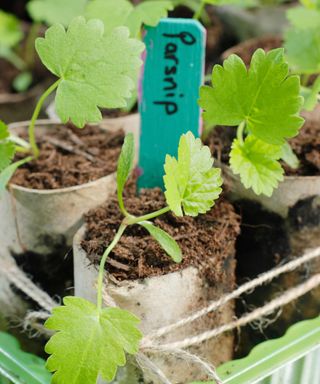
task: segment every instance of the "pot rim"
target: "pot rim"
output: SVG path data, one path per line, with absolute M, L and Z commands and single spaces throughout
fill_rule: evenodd
M 33 194 L 46 195 L 50 195 L 73 192 L 81 189 L 90 187 L 102 181 L 106 181 L 108 179 L 115 177 L 115 172 L 112 173 L 92 181 L 79 185 L 72 186 L 63 188 L 51 189 L 40 189 L 28 188 L 11 183 L 9 183 L 8 188 L 9 190 L 20 191 L 26 193 Z M 64 124 L 60 120 L 40 119 L 35 123 L 35 126 L 52 125 L 59 125 Z M 27 128 L 30 121 L 23 121 L 19 122 L 8 124 L 9 129 Z M 109 130 L 105 127 L 104 127 L 99 124 L 91 124 L 95 126 L 101 126 L 101 130 Z

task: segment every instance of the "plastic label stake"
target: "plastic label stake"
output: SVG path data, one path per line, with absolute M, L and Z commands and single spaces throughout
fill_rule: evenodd
M 141 129 L 139 163 L 142 173 L 138 183 L 140 188 L 163 187 L 163 182 L 162 178 L 164 173 L 163 166 L 166 154 L 176 156 L 176 150 L 181 134 L 190 130 L 198 137 L 200 133 L 201 118 L 200 111 L 197 101 L 199 97 L 199 88 L 203 81 L 205 57 L 205 30 L 199 22 L 191 19 L 164 19 L 154 28 L 147 28 L 145 36 L 146 52 L 146 57 L 141 86 L 139 109 L 141 117 Z

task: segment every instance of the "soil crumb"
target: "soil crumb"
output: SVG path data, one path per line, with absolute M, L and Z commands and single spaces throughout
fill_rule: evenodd
M 176 217 L 173 213 L 168 213 L 154 220 L 154 224 L 169 233 L 178 243 L 182 250 L 183 260 L 181 264 L 174 263 L 163 251 L 156 241 L 152 239 L 146 230 L 138 225 L 128 227 L 119 243 L 111 254 L 106 268 L 118 280 L 142 278 L 164 274 L 186 268 L 189 264 L 195 266 L 206 275 L 208 281 L 216 283 L 223 280 L 226 274 L 234 269 L 234 252 L 235 242 L 240 230 L 240 219 L 229 202 L 220 199 L 216 204 L 207 214 L 196 217 Z M 118 228 L 123 217 L 118 208 L 116 196 L 106 204 L 90 212 L 86 217 L 87 231 L 82 244 L 83 249 L 88 253 L 91 262 L 97 264 L 100 260 L 103 253 L 112 240 Z M 163 193 L 159 188 L 142 190 L 139 196 L 134 195 L 131 188 L 130 195 L 125 200 L 127 210 L 134 215 L 142 215 L 160 209 L 166 205 Z
M 50 134 L 50 128 L 47 134 L 41 134 L 41 128 L 37 130 L 37 140 L 40 150 L 40 155 L 38 159 L 26 164 L 18 169 L 10 182 L 24 187 L 42 190 L 45 189 L 55 189 L 75 186 L 90 182 L 115 172 L 124 137 L 124 131 L 109 132 L 103 131 L 99 127 L 87 126 L 83 129 L 79 129 L 72 126 L 65 126 L 61 125 Z M 15 160 L 21 159 L 23 155 L 18 154 Z

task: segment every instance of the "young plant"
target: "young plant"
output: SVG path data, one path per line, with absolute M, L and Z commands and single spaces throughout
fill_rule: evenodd
M 290 66 L 293 71 L 301 76 L 303 85 L 302 90 L 305 100 L 304 109 L 312 111 L 319 100 L 320 84 L 320 3 L 315 1 L 301 0 L 302 6 L 292 8 L 287 11 L 287 17 L 290 22 L 290 27 L 286 32 L 284 46 L 286 50 L 287 58 Z M 308 87 L 311 75 L 316 75 L 316 78 L 313 82 L 312 86 Z
M 299 94 L 300 87 L 299 76 L 289 75 L 288 66 L 284 59 L 284 52 L 282 48 L 265 53 L 261 48 L 255 52 L 252 58 L 249 70 L 238 56 L 232 55 L 224 61 L 223 66 L 215 64 L 212 74 L 212 87 L 203 86 L 200 91 L 200 106 L 204 109 L 203 118 L 211 125 L 237 126 L 237 134 L 232 144 L 230 155 L 230 165 L 233 172 L 239 176 L 245 188 L 252 188 L 255 193 L 271 196 L 279 181 L 283 180 L 284 171 L 279 160 L 283 160 L 293 167 L 297 167 L 298 161 L 286 140 L 297 135 L 304 120 L 298 115 L 304 99 Z
M 138 217 L 134 216 L 127 212 L 123 199 L 123 190 L 133 167 L 134 155 L 134 140 L 132 134 L 127 135 L 124 142 L 118 163 L 117 176 L 117 191 L 119 207 L 124 216 L 123 220 L 113 240 L 104 253 L 100 262 L 97 290 L 97 301 L 96 305 L 82 298 L 76 297 L 65 297 L 63 306 L 54 309 L 51 318 L 46 321 L 45 325 L 49 330 L 57 331 L 48 342 L 45 349 L 50 355 L 46 365 L 50 372 L 54 372 L 53 383 L 95 384 L 99 376 L 108 381 L 114 380 L 118 366 L 123 366 L 126 362 L 125 353 L 136 354 L 139 349 L 139 345 L 142 335 L 137 327 L 139 320 L 131 313 L 119 308 L 103 307 L 102 294 L 106 260 L 128 226 L 139 225 L 145 228 L 175 262 L 180 262 L 182 258 L 181 250 L 175 240 L 163 230 L 153 225 L 151 220 L 170 211 L 174 212 L 178 216 L 188 215 L 196 216 L 200 213 L 204 213 L 211 209 L 221 192 L 222 180 L 220 174 L 220 169 L 213 168 L 213 160 L 209 148 L 204 145 L 189 132 L 181 136 L 178 151 L 178 159 L 167 155 L 164 167 L 165 172 L 164 179 L 167 206 L 157 211 Z
M 17 167 L 21 164 L 22 161 L 9 165 L 16 150 L 26 152 L 27 156 L 22 162 L 38 159 L 39 151 L 35 134 L 35 124 L 43 104 L 49 95 L 56 90 L 55 103 L 57 114 L 63 123 L 70 121 L 76 126 L 81 128 L 87 123 L 98 123 L 102 118 L 99 108 L 117 108 L 124 107 L 134 88 L 138 71 L 142 63 L 140 57 L 144 47 L 140 41 L 130 38 L 128 29 L 124 27 L 117 28 L 107 34 L 104 33 L 104 24 L 99 20 L 91 20 L 87 22 L 82 16 L 73 20 L 67 30 L 60 24 L 56 24 L 48 29 L 44 38 L 37 38 L 36 43 L 36 49 L 42 62 L 57 79 L 41 96 L 35 108 L 28 128 L 29 142 L 13 146 L 11 142 L 17 139 L 9 138 L 7 129 L 3 123 L 1 124 L 2 136 L 0 136 L 0 150 L 3 154 L 0 165 L 0 182 L 8 181 Z M 4 188 L 3 183 L 0 187 Z
M 143 25 L 151 26 L 155 26 L 159 23 L 160 19 L 167 16 L 169 10 L 173 9 L 172 3 L 170 1 L 162 0 L 155 0 L 147 2 L 142 2 L 135 6 L 128 0 L 93 0 L 88 2 L 84 14 L 87 19 L 98 18 L 104 22 L 106 34 L 108 33 L 114 28 L 120 26 L 126 26 L 129 28 L 131 37 L 136 37 L 140 36 L 141 30 Z
M 20 92 L 26 90 L 30 85 L 32 81 L 32 76 L 28 68 L 26 60 L 18 53 L 19 47 L 21 43 L 24 36 L 21 26 L 20 21 L 13 15 L 0 10 L 0 58 L 7 60 L 9 62 L 21 72 L 15 77 L 12 85 L 15 90 Z

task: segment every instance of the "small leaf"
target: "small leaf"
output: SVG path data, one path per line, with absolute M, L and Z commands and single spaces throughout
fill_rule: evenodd
M 140 320 L 129 312 L 118 308 L 105 308 L 99 313 L 97 307 L 87 300 L 76 297 L 64 297 L 64 306 L 54 308 L 52 316 L 46 321 L 45 325 L 48 329 L 58 331 L 50 339 L 45 348 L 46 352 L 51 355 L 47 362 L 47 368 L 54 373 L 52 383 L 85 384 L 96 383 L 99 376 L 105 380 L 110 381 L 114 379 L 118 366 L 124 366 L 126 362 L 125 352 L 135 355 L 139 349 L 139 345 L 142 335 L 137 326 Z
M 22 40 L 23 36 L 22 28 L 21 28 L 19 20 L 13 15 L 0 10 L 0 46 L 10 48 L 14 47 Z
M 176 263 L 180 263 L 182 260 L 182 253 L 180 248 L 176 241 L 166 232 L 150 223 L 151 222 L 140 222 L 139 225 L 140 225 L 146 229 L 150 234 L 160 245 L 165 251 Z
M 214 160 L 208 147 L 203 145 L 200 139 L 196 139 L 190 131 L 188 133 L 181 136 L 178 151 L 178 160 L 168 155 L 167 155 L 164 167 L 165 171 L 164 182 L 166 190 L 165 195 L 168 204 L 171 210 L 178 216 L 183 216 L 183 210 L 185 214 L 191 216 L 196 216 L 200 213 L 205 213 L 214 205 L 214 201 L 218 198 L 222 190 L 220 187 L 222 185 L 221 170 L 216 168 L 212 168 Z
M 7 126 L 4 122 L 0 120 L 0 172 L 10 165 L 15 153 L 15 147 L 14 143 L 13 143 L 8 140 L 9 136 L 9 131 Z
M 3 140 L 9 137 L 10 135 L 8 128 L 8 127 L 1 119 L 0 121 L 0 140 Z
M 282 147 L 282 152 L 281 159 L 293 169 L 297 169 L 299 166 L 299 160 L 295 153 L 293 151 L 289 143 L 285 143 Z
M 18 92 L 24 92 L 29 88 L 32 83 L 32 75 L 30 72 L 26 71 L 19 74 L 19 75 L 15 77 L 12 84 L 14 89 Z
M 301 87 L 301 94 L 304 98 L 304 103 L 303 108 L 308 111 L 312 111 L 315 107 L 317 105 L 319 96 L 320 88 L 320 77 L 317 77 L 311 88 Z
M 124 206 L 123 199 L 123 190 L 131 171 L 133 167 L 135 153 L 134 138 L 133 134 L 129 132 L 125 137 L 120 156 L 118 161 L 117 172 L 117 194 L 118 198 L 119 206 L 122 212 L 126 215 L 127 213 Z
M 55 100 L 56 110 L 62 122 L 66 123 L 69 119 L 77 126 L 81 128 L 87 123 L 99 122 L 102 118 L 99 108 L 120 108 L 126 106 L 126 99 L 130 97 L 135 86 L 139 69 L 142 63 L 140 56 L 144 48 L 142 43 L 134 39 L 130 39 L 128 29 L 124 27 L 117 28 L 105 37 L 103 23 L 98 20 L 91 20 L 87 22 L 81 16 L 72 21 L 67 31 L 59 24 L 53 26 L 48 29 L 44 38 L 37 38 L 36 43 L 36 49 L 44 65 L 54 74 L 60 78 Z
M 77 16 L 81 16 L 84 12 L 85 6 L 88 0 L 30 0 L 27 5 L 27 9 L 32 19 L 36 22 L 43 22 L 50 26 L 56 23 L 59 23 L 65 26 L 68 26 L 72 19 Z
M 34 158 L 30 156 L 28 157 L 13 163 L 0 172 L 0 198 L 1 196 L 1 195 L 4 191 L 7 185 L 17 168 L 33 159 Z
M 303 123 L 303 119 L 299 115 L 303 100 L 299 95 L 300 85 L 298 76 L 289 76 L 288 66 L 284 59 L 283 49 L 275 49 L 265 53 L 262 49 L 258 49 L 253 55 L 249 71 L 237 55 L 231 55 L 224 61 L 223 66 L 215 65 L 212 74 L 212 87 L 205 86 L 201 88 L 199 104 L 205 111 L 203 115 L 205 120 L 212 125 L 238 126 L 244 121 L 249 132 L 270 144 L 280 145 L 284 143 L 286 138 L 294 137 Z
M 25 384 L 23 383 L 34 384 L 49 384 L 51 380 L 51 375 L 46 369 L 44 360 L 34 355 L 22 351 L 18 342 L 14 337 L 4 332 L 0 332 L 0 379 L 2 374 L 11 379 L 13 383 Z
M 115 27 L 126 26 L 129 28 L 131 37 L 137 37 L 141 30 L 143 24 L 150 26 L 155 26 L 159 23 L 160 19 L 167 16 L 168 10 L 172 10 L 173 7 L 170 1 L 156 0 L 141 3 L 135 6 L 134 6 L 127 0 L 94 0 L 89 2 L 86 8 L 85 15 L 87 19 L 97 18 L 102 20 L 105 26 L 106 33 L 110 33 Z
M 258 139 L 251 135 L 249 135 L 242 146 L 237 139 L 234 140 L 230 154 L 230 165 L 233 172 L 240 175 L 240 178 L 246 189 L 251 188 L 258 195 L 263 194 L 269 197 L 272 195 L 274 189 L 278 187 L 278 182 L 283 180 L 283 169 L 278 161 L 281 157 L 282 153 L 282 147 L 268 144 Z

